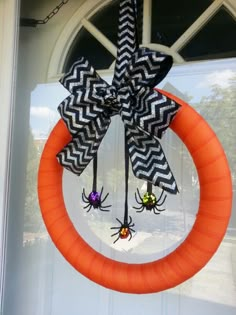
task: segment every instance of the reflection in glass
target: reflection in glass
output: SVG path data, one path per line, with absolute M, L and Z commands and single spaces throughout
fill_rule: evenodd
M 68 72 L 73 63 L 81 57 L 85 57 L 95 69 L 105 69 L 109 68 L 112 63 L 115 59 L 109 51 L 92 35 L 83 27 L 79 32 L 74 41 L 71 48 L 64 68 L 64 72 Z
M 235 41 L 231 39 L 236 38 L 236 24 L 235 19 L 227 10 L 222 7 L 195 36 L 191 40 L 180 52 L 186 61 L 213 59 L 225 58 L 236 57 L 236 50 Z
M 158 1 L 152 0 L 152 33 L 151 42 L 160 44 L 165 45 L 169 47 L 173 45 L 176 40 L 188 29 L 203 12 L 212 4 L 212 0 L 203 0 L 195 2 L 191 1 L 182 0 L 178 1 Z
M 125 302 L 130 315 L 140 314 L 138 307 L 145 302 L 147 314 L 156 315 L 156 306 L 163 313 L 163 299 L 171 301 L 165 304 L 169 311 L 165 314 L 175 314 L 178 306 L 180 315 L 191 314 L 221 314 L 234 315 L 236 308 L 235 295 L 236 259 L 235 254 L 236 228 L 235 224 L 236 206 L 234 201 L 232 218 L 225 238 L 216 254 L 203 270 L 193 278 L 179 286 L 164 293 L 140 297 L 122 295 L 100 287 L 86 279 L 74 270 L 64 259 L 51 242 L 43 224 L 39 211 L 37 199 L 37 169 L 43 145 L 57 120 L 57 106 L 69 93 L 59 84 L 44 84 L 38 86 L 31 94 L 31 115 L 28 148 L 27 175 L 25 184 L 26 188 L 24 219 L 24 242 L 18 242 L 17 248 L 8 247 L 7 276 L 13 281 L 7 281 L 5 288 L 4 309 L 6 315 L 21 315 L 44 314 L 57 315 L 85 313 L 94 313 L 97 309 L 102 314 L 115 314 L 120 311 L 120 302 Z M 81 195 L 83 186 L 89 192 L 92 182 L 92 163 L 88 166 L 80 178 L 66 171 L 63 177 L 63 189 L 66 206 L 71 219 L 83 238 L 98 251 L 107 256 L 117 260 L 136 263 L 149 261 L 162 257 L 177 246 L 189 232 L 194 222 L 199 200 L 199 186 L 196 171 L 188 152 L 178 138 L 169 130 L 164 136 L 162 144 L 179 186 L 180 194 L 176 196 L 168 196 L 165 205 L 166 211 L 157 216 L 150 212 L 136 213 L 132 208 L 135 204 L 134 193 L 138 187 L 142 193 L 146 190 L 145 183 L 134 178 L 131 170 L 129 186 L 129 204 L 136 232 L 131 241 L 121 240 L 113 244 L 110 227 L 114 226 L 115 218 L 123 215 L 124 205 L 124 164 L 123 127 L 118 116 L 112 118 L 112 123 L 99 149 L 98 164 L 98 189 L 104 186 L 104 190 L 111 193 L 107 201 L 113 205 L 109 213 L 92 210 L 88 213 L 84 210 Z M 235 191 L 235 145 L 235 128 L 236 118 L 235 109 L 236 92 L 235 88 L 236 70 L 236 61 L 232 60 L 214 61 L 174 67 L 168 76 L 159 86 L 188 101 L 210 124 L 216 132 L 225 149 L 231 168 Z M 16 226 L 9 225 L 9 235 L 13 236 Z M 155 188 L 156 195 L 161 193 Z M 104 311 L 104 305 L 110 305 Z

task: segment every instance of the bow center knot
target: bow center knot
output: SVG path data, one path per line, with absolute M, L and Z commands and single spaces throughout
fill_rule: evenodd
M 102 97 L 104 98 L 104 102 L 107 106 L 108 105 L 112 103 L 116 102 L 117 98 L 117 91 L 115 87 L 111 85 L 112 86 L 106 87 L 108 88 L 103 88 L 99 89 L 98 94 Z

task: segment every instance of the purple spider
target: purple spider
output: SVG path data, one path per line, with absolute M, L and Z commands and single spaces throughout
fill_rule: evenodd
M 108 192 L 105 197 L 102 200 L 103 188 L 102 186 L 101 192 L 93 191 L 87 196 L 86 197 L 85 190 L 86 189 L 83 189 L 82 198 L 83 202 L 87 204 L 88 205 L 84 206 L 84 210 L 88 208 L 87 212 L 89 212 L 93 206 L 94 209 L 98 209 L 102 211 L 111 211 L 107 208 L 111 207 L 111 205 L 104 206 L 103 203 L 107 198 L 109 194 Z

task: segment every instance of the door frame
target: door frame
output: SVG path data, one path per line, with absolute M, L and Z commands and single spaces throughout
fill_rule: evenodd
M 0 0 L 0 69 L 1 67 L 0 76 L 1 113 L 0 118 L 0 146 L 1 150 L 0 159 L 0 306 L 0 313 L 2 313 L 4 281 L 5 260 L 6 248 L 6 236 L 7 226 L 9 191 L 9 186 L 11 151 L 11 137 L 13 125 L 12 120 L 14 108 L 15 86 L 17 63 L 18 44 L 20 0 Z

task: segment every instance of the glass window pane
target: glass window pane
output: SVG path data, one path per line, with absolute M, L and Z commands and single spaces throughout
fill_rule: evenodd
M 12 162 L 11 203 L 9 219 L 6 280 L 4 304 L 4 314 L 30 315 L 35 314 L 63 315 L 68 311 L 73 315 L 78 314 L 78 309 L 82 312 L 101 312 L 101 314 L 116 314 L 120 312 L 119 305 L 125 303 L 128 313 L 132 315 L 141 314 L 142 304 L 147 304 L 148 315 L 156 315 L 157 308 L 164 315 L 162 308 L 164 298 L 166 314 L 173 315 L 173 308 L 180 307 L 180 315 L 188 315 L 190 310 L 195 315 L 207 311 L 208 315 L 222 314 L 234 315 L 236 309 L 234 280 L 235 276 L 235 269 L 236 205 L 234 201 L 232 218 L 226 236 L 217 253 L 202 271 L 193 278 L 178 287 L 159 294 L 139 296 L 138 300 L 131 296 L 108 291 L 84 278 L 71 267 L 58 252 L 50 240 L 39 214 L 36 198 L 36 170 L 42 142 L 47 137 L 57 118 L 56 111 L 57 106 L 68 93 L 60 84 L 40 84 L 29 93 L 30 103 L 30 127 L 27 137 L 29 150 L 27 162 L 28 175 L 23 181 L 21 176 L 20 184 L 23 190 L 19 186 L 19 151 L 18 140 L 14 145 L 15 157 Z M 199 190 L 198 180 L 194 166 L 189 154 L 174 134 L 170 130 L 161 142 L 176 177 L 181 192 L 177 197 L 168 196 L 165 206 L 166 210 L 159 217 L 150 212 L 136 213 L 132 208 L 135 204 L 134 193 L 138 186 L 142 193 L 146 186 L 134 179 L 130 171 L 129 199 L 130 213 L 135 223 L 135 232 L 132 241 L 121 240 L 114 244 L 110 228 L 116 225 L 116 217 L 122 218 L 124 207 L 124 188 L 123 143 L 122 126 L 119 117 L 114 117 L 112 123 L 99 151 L 98 187 L 104 186 L 104 192 L 111 192 L 107 201 L 113 205 L 111 211 L 105 214 L 94 210 L 87 213 L 81 200 L 82 187 L 89 193 L 92 183 L 92 165 L 90 164 L 79 179 L 69 172 L 64 171 L 64 196 L 68 212 L 74 224 L 84 239 L 98 251 L 114 259 L 136 263 L 148 261 L 162 257 L 172 250 L 185 238 L 192 226 L 198 206 Z M 226 151 L 231 167 L 235 191 L 235 128 L 234 113 L 236 64 L 234 60 L 200 63 L 175 67 L 171 71 L 167 78 L 161 82 L 160 87 L 178 95 L 191 103 L 209 122 L 217 133 Z M 15 115 L 15 128 L 19 127 L 20 115 Z M 21 92 L 20 90 L 17 98 L 19 102 Z M 15 138 L 20 134 L 16 129 Z
M 113 0 L 113 1 L 96 13 L 90 20 L 100 31 L 116 45 L 117 43 L 117 25 L 119 10 L 119 1 L 117 0 Z M 137 0 L 138 12 L 138 26 L 139 40 L 141 43 L 142 39 L 142 18 L 143 4 L 143 0 Z
M 114 61 L 114 57 L 100 44 L 98 40 L 93 37 L 89 32 L 82 28 L 75 39 L 70 52 L 69 51 L 68 57 L 66 62 L 65 71 L 69 70 L 70 66 L 77 60 L 79 56 L 85 56 L 91 63 L 95 68 L 100 70 L 109 68 L 113 61 Z M 117 43 L 117 25 L 119 10 L 119 0 L 114 0 L 106 6 L 99 10 L 95 15 L 90 18 L 90 22 L 110 40 L 115 46 Z M 142 42 L 142 20 L 143 0 L 138 0 L 138 35 L 140 43 Z M 95 56 L 94 51 L 97 51 Z
M 176 40 L 182 35 L 201 14 L 206 10 L 208 6 L 212 4 L 212 0 L 188 1 L 189 0 L 171 1 L 160 1 L 152 0 L 152 20 L 151 24 L 152 28 L 152 33 L 151 40 L 153 43 L 157 43 L 169 46 L 173 45 Z
M 225 8 L 221 8 L 217 13 L 191 40 L 180 52 L 186 61 L 191 61 L 195 60 L 208 59 L 227 58 L 236 56 L 236 46 L 235 42 L 236 34 L 236 24 L 235 17 L 232 17 L 229 12 Z
M 95 15 L 90 18 L 90 22 L 96 26 L 109 40 L 113 42 L 115 46 L 117 42 L 117 30 L 118 26 L 117 25 L 119 10 L 119 2 L 118 0 L 114 0 L 106 6 L 99 10 Z
M 69 52 L 64 71 L 67 72 L 75 61 L 76 61 L 82 56 L 89 60 L 89 61 L 94 68 L 98 70 L 106 69 L 110 67 L 115 58 L 112 55 L 99 41 L 84 28 L 82 28 L 75 39 L 70 52 Z

